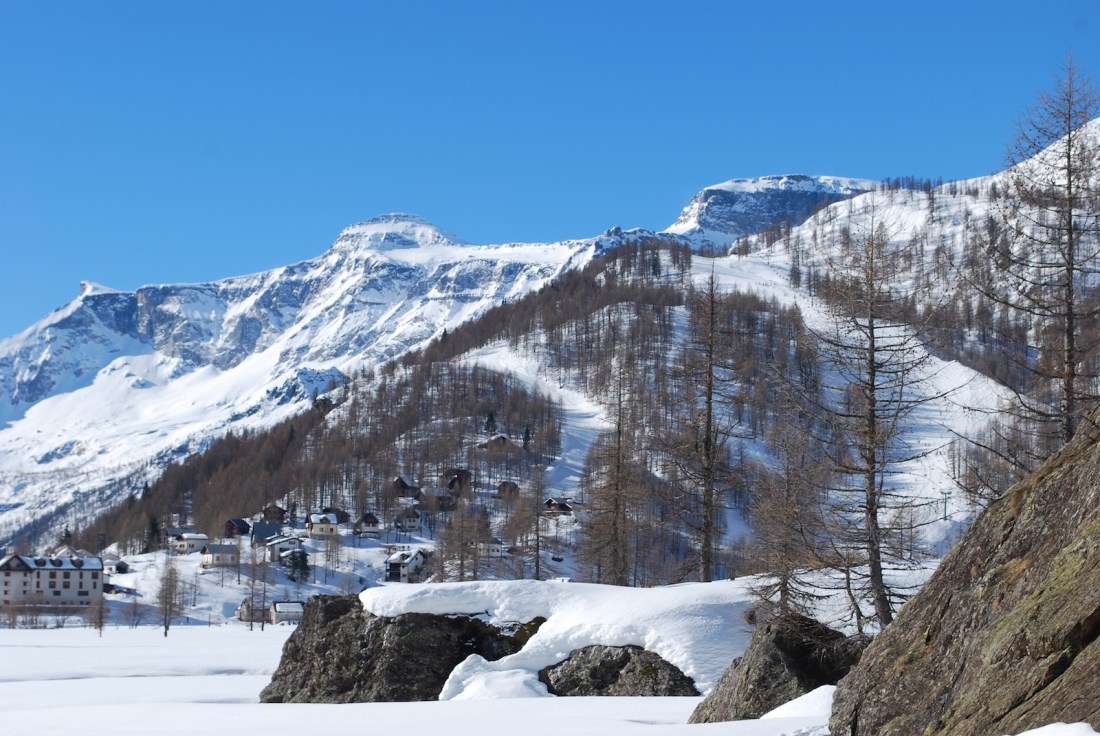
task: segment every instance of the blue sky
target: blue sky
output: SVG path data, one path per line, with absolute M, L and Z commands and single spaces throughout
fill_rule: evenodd
M 0 2 L 0 336 L 12 335 L 76 296 L 85 278 L 127 291 L 148 283 L 203 281 L 262 270 L 320 255 L 346 224 L 389 211 L 415 212 L 471 242 L 546 241 L 594 235 L 612 226 L 664 228 L 698 189 L 730 178 L 784 173 L 965 178 L 1001 169 L 1017 116 L 1054 78 L 1069 49 L 1094 77 L 1100 77 L 1100 3 L 1090 0 L 967 3 L 795 2 L 298 2 L 227 0 L 69 2 Z

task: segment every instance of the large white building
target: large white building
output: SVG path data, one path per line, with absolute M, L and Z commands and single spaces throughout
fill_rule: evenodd
M 24 606 L 33 605 L 55 607 L 85 607 L 102 601 L 104 576 L 102 559 L 98 557 L 36 557 L 11 554 L 0 559 L 0 606 Z

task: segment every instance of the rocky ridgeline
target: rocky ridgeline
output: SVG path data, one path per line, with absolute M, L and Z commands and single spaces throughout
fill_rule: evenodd
M 296 702 L 322 703 L 436 701 L 453 668 L 473 653 L 492 661 L 518 652 L 544 621 L 537 618 L 507 631 L 470 616 L 409 613 L 393 617 L 380 617 L 366 612 L 357 596 L 318 596 L 307 602 L 301 624 L 287 641 L 279 665 L 269 685 L 260 694 L 261 703 Z M 580 649 L 564 661 L 540 671 L 539 677 L 555 695 L 698 695 L 693 683 L 677 668 L 653 653 L 634 647 L 593 647 Z
M 922 590 L 900 610 L 894 622 L 877 637 L 835 694 L 830 730 L 834 736 L 942 735 L 965 736 L 1016 733 L 1057 722 L 1084 722 L 1100 727 L 1100 447 L 1096 415 L 1064 450 L 986 509 Z

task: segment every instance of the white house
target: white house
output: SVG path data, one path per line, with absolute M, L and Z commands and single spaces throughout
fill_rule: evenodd
M 392 582 L 401 582 L 406 583 L 417 579 L 426 562 L 424 554 L 419 549 L 411 551 L 398 551 L 386 559 L 386 580 Z
M 304 603 L 301 601 L 283 601 L 271 603 L 269 614 L 269 620 L 271 624 L 288 623 L 300 623 L 304 609 Z
M 353 533 L 357 536 L 364 536 L 372 538 L 376 538 L 380 537 L 381 529 L 381 522 L 375 514 L 367 512 L 362 514 L 353 526 Z
M 271 539 L 266 542 L 266 557 L 269 562 L 278 562 L 283 554 L 289 551 L 302 548 L 302 539 L 294 536 L 279 536 Z
M 178 555 L 188 554 L 200 551 L 203 546 L 207 544 L 209 540 L 207 535 L 202 533 L 186 532 L 174 536 L 171 540 L 171 547 L 173 552 Z
M 103 554 L 101 558 L 104 572 L 109 575 L 122 574 L 128 573 L 130 569 L 130 565 L 117 554 L 108 552 Z
M 99 557 L 49 558 L 16 555 L 8 555 L 0 559 L 0 605 L 25 606 L 30 605 L 56 607 L 85 607 L 102 601 L 104 573 L 102 561 Z
M 239 560 L 238 547 L 233 544 L 206 544 L 201 548 L 202 559 L 201 564 L 202 568 L 207 569 L 218 567 L 233 566 L 237 564 Z
M 394 526 L 398 531 L 407 532 L 418 532 L 421 527 L 421 515 L 419 511 L 412 507 L 406 507 L 399 513 L 394 520 Z
M 332 537 L 339 533 L 339 523 L 336 514 L 332 513 L 315 513 L 308 516 L 306 524 L 307 533 L 310 537 L 315 539 Z
M 499 557 L 503 556 L 503 544 L 501 540 L 496 537 L 491 539 L 478 542 L 478 554 L 482 557 Z

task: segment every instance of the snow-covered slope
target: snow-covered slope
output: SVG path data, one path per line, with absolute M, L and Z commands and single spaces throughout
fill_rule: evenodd
M 232 429 L 267 426 L 306 407 L 312 398 L 361 365 L 375 365 L 416 346 L 504 301 L 538 287 L 561 271 L 586 263 L 598 250 L 629 234 L 550 244 L 468 245 L 417 217 L 389 214 L 347 227 L 321 257 L 275 270 L 203 284 L 150 286 L 124 293 L 86 282 L 77 298 L 18 335 L 0 341 L 0 544 L 16 529 L 48 514 L 67 513 L 86 518 L 140 485 L 159 466 Z
M 827 176 L 809 176 L 796 174 L 731 180 L 703 188 L 682 211 L 676 222 L 663 232 L 684 236 L 701 245 L 726 246 L 739 238 L 759 231 L 775 223 L 790 219 L 796 225 L 823 204 L 837 201 L 875 188 L 875 181 Z

